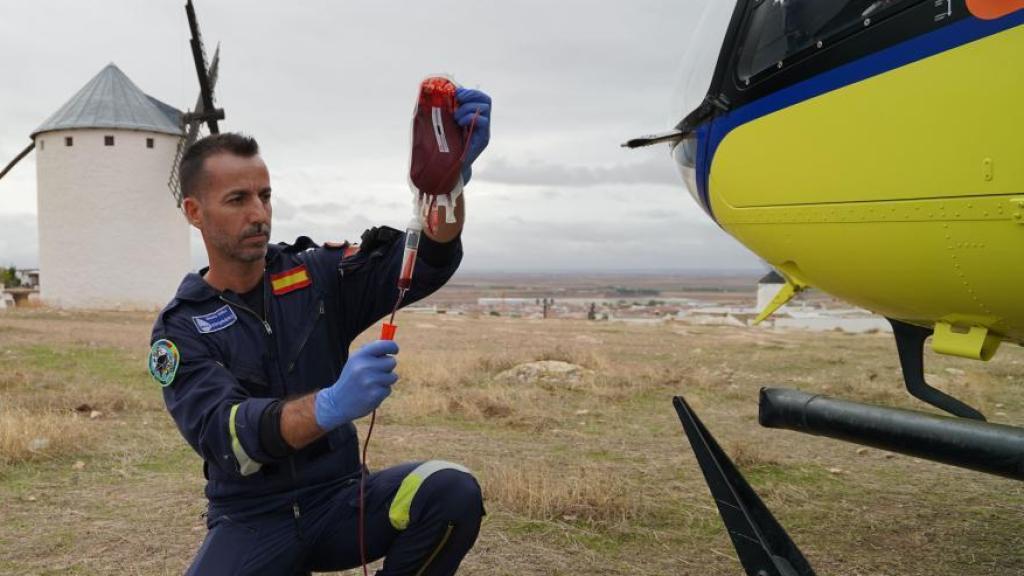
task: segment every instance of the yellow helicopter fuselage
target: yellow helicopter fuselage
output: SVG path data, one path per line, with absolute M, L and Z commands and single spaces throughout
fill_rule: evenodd
M 813 286 L 887 317 L 925 326 L 945 327 L 953 346 L 938 351 L 988 359 L 1000 339 L 1024 344 L 1024 26 L 1018 25 L 921 57 L 922 47 L 901 47 L 908 62 L 871 74 L 863 70 L 880 64 L 865 60 L 848 69 L 831 71 L 813 80 L 819 86 L 796 85 L 772 96 L 773 102 L 756 102 L 705 132 L 713 142 L 707 152 L 706 203 L 719 225 L 776 268 L 797 286 Z M 989 340 L 984 350 L 969 343 L 957 350 L 970 329 Z M 890 53 L 876 58 L 900 58 Z

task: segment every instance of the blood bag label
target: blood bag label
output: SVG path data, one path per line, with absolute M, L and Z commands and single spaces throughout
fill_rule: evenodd
M 443 153 L 448 153 L 450 152 L 442 120 L 442 111 L 440 107 L 432 107 L 431 112 L 433 128 L 435 137 L 436 137 L 439 151 Z

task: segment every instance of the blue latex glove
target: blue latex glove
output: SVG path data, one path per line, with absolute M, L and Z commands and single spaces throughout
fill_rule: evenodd
M 378 340 L 364 346 L 349 357 L 338 380 L 331 386 L 320 390 L 315 397 L 315 418 L 320 429 L 330 430 L 340 425 L 365 416 L 378 407 L 391 392 L 391 387 L 399 378 L 394 372 L 397 362 L 391 355 L 398 353 L 399 347 L 394 341 Z
M 491 105 L 491 98 L 482 91 L 462 88 L 458 88 L 456 92 L 457 107 L 454 116 L 457 123 L 464 128 L 468 128 L 478 111 L 473 133 L 470 139 L 462 169 L 463 184 L 468 183 L 472 174 L 471 165 L 488 145 L 490 133 L 489 129 Z

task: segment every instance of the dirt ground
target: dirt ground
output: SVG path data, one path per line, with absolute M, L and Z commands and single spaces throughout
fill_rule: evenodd
M 488 511 L 477 546 L 466 559 L 462 574 L 732 575 L 742 573 L 671 404 L 672 395 L 684 395 L 798 543 L 820 575 L 1024 575 L 1024 484 L 797 433 L 761 429 L 756 422 L 758 388 L 783 386 L 887 405 L 924 408 L 903 391 L 891 335 L 817 334 L 668 323 L 642 326 L 562 320 L 523 320 L 408 314 L 400 317 L 400 382 L 381 410 L 370 451 L 370 467 L 435 457 L 462 462 L 480 477 Z M 178 434 L 145 367 L 152 314 L 77 313 L 31 310 L 0 313 L 0 574 L 180 574 L 204 537 L 201 463 Z M 988 364 L 927 355 L 930 380 L 1002 423 L 1024 424 L 1024 350 L 1008 345 Z M 533 379 L 517 377 L 516 366 L 546 359 L 579 365 L 575 372 Z

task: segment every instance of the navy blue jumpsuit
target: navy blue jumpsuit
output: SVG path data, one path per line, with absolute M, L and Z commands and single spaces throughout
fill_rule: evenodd
M 396 282 L 403 251 L 402 233 L 388 227 L 368 230 L 358 250 L 346 245 L 318 246 L 303 236 L 293 244 L 269 245 L 266 261 L 262 311 L 252 310 L 237 294 L 216 291 L 197 274 L 186 275 L 174 299 L 158 316 L 152 332 L 150 371 L 162 385 L 166 404 L 183 437 L 204 460 L 209 532 L 188 574 L 297 574 L 353 568 L 361 563 L 357 535 L 358 512 L 359 444 L 355 426 L 348 422 L 302 450 L 271 448 L 265 420 L 284 399 L 307 394 L 333 384 L 341 373 L 352 339 L 390 312 L 397 296 Z M 386 558 L 381 575 L 452 575 L 476 539 L 483 510 L 479 485 L 463 466 L 436 460 L 395 466 L 369 475 L 366 493 L 366 538 L 368 559 Z M 444 245 L 423 238 L 407 303 L 414 302 L 441 287 L 457 269 L 462 254 L 460 239 Z

